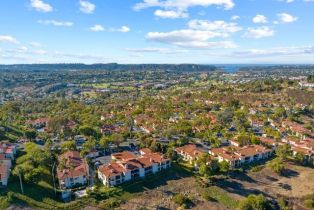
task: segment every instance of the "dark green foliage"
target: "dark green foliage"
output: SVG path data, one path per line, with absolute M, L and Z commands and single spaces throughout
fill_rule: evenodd
M 185 196 L 182 194 L 177 194 L 175 195 L 174 195 L 172 199 L 173 201 L 174 202 L 180 206 L 181 206 L 185 208 L 191 203 L 191 201 L 189 197 Z
M 240 202 L 239 206 L 239 210 L 270 210 L 272 209 L 265 197 L 262 195 L 249 195 L 246 199 Z
M 278 174 L 282 174 L 282 173 L 284 170 L 285 169 L 282 159 L 278 158 L 276 158 L 274 159 L 268 163 L 268 165 L 272 171 L 273 171 Z

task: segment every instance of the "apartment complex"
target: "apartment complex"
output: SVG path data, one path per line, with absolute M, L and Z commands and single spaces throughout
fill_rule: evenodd
M 210 150 L 209 149 L 209 154 L 218 159 L 219 162 L 225 161 L 229 163 L 231 167 L 236 168 L 234 167 L 239 167 L 245 164 L 248 164 L 257 161 L 269 158 L 272 154 L 273 150 L 260 145 L 249 145 L 241 147 L 233 146 L 226 146 L 228 147 L 214 148 Z
M 118 153 L 112 155 L 113 162 L 109 164 L 105 165 L 99 167 L 98 172 L 98 177 L 104 185 L 109 187 L 117 185 L 131 180 L 136 178 L 143 177 L 149 174 L 153 174 L 157 172 L 171 167 L 170 159 L 166 158 L 160 153 L 154 153 L 148 149 L 142 149 L 138 155 L 126 151 Z
M 89 167 L 85 160 L 80 156 L 79 152 L 75 151 L 68 151 L 60 156 L 59 159 L 59 165 L 57 171 L 57 175 L 59 182 L 60 187 L 63 189 L 67 189 L 72 188 L 78 186 L 87 184 L 88 177 L 89 171 Z

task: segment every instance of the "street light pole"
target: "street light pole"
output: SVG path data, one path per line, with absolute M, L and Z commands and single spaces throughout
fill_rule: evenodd
M 19 177 L 21 190 L 22 194 L 24 194 L 23 184 L 22 183 L 22 179 L 21 174 L 19 169 Z
M 56 162 L 54 162 L 51 173 L 52 173 L 53 180 L 55 195 L 57 193 L 56 190 L 55 181 L 54 170 Z

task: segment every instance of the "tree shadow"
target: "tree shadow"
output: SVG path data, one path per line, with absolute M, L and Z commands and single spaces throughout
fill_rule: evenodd
M 291 191 L 292 189 L 291 185 L 290 185 L 286 183 L 278 183 L 278 186 L 288 191 Z
M 245 173 L 241 172 L 231 172 L 230 174 L 229 172 L 229 177 L 233 179 L 240 180 L 238 181 L 243 181 L 251 183 L 257 183 L 257 181 L 253 179 Z
M 287 178 L 291 178 L 299 176 L 299 173 L 298 172 L 291 169 L 287 169 L 287 168 L 283 170 L 282 175 L 283 176 Z
M 257 194 L 262 194 L 269 197 L 265 192 L 255 189 L 249 189 L 244 187 L 243 184 L 240 183 L 236 181 L 234 181 L 223 179 L 221 179 L 216 181 L 216 186 L 217 186 L 227 191 L 227 192 L 243 196 L 247 197 L 248 195 L 252 194 L 259 195 Z

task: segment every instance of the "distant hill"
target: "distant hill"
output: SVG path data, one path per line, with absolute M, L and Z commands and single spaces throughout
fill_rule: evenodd
M 68 70 L 110 70 L 115 71 L 113 70 L 128 71 L 144 71 L 142 70 L 151 71 L 188 71 L 199 72 L 214 71 L 218 68 L 212 65 L 184 64 L 125 64 L 110 63 L 106 64 L 93 64 L 89 65 L 85 64 L 27 64 L 5 65 L 0 65 L 0 70 L 11 71 L 45 71 Z

